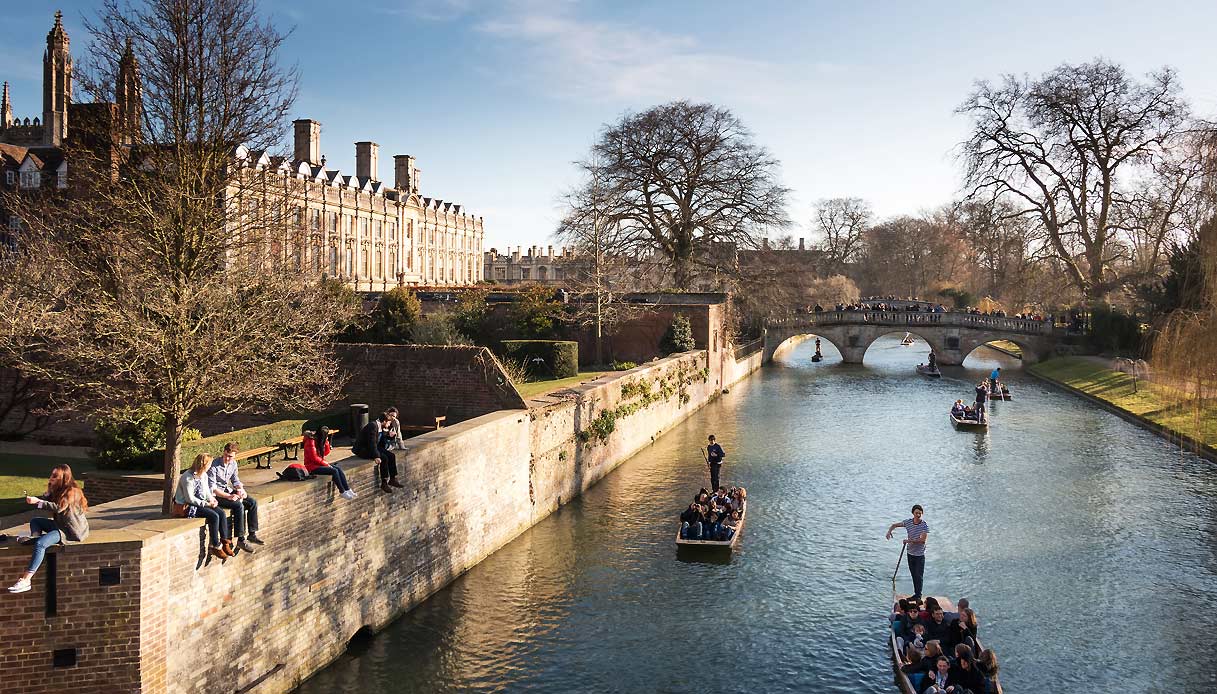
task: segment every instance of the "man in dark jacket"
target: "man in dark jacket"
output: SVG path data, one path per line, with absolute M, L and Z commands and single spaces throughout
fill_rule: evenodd
M 708 444 L 706 453 L 708 462 L 711 480 L 711 491 L 717 491 L 719 487 L 719 474 L 725 454 L 723 448 L 717 443 L 714 435 L 708 436 Z
M 392 493 L 390 481 L 396 482 L 397 473 L 395 460 L 384 456 L 384 452 L 381 448 L 382 420 L 387 419 L 387 415 L 382 414 L 380 419 L 371 421 L 361 429 L 356 438 L 351 452 L 358 457 L 372 460 L 379 466 L 381 481 L 380 489 L 386 493 Z M 391 486 L 401 486 L 399 483 Z
M 970 649 L 961 649 L 958 660 L 951 666 L 948 677 L 948 685 L 955 688 L 952 694 L 966 690 L 976 694 L 984 694 L 986 690 L 985 678 L 980 672 L 974 661 L 974 657 Z
M 928 618 L 923 623 L 926 629 L 925 637 L 925 641 L 938 640 L 944 648 L 949 647 L 950 643 L 951 632 L 949 627 L 949 623 L 945 620 L 945 614 L 940 606 L 934 606 Z

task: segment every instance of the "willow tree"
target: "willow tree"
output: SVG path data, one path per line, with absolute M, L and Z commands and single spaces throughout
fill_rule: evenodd
M 0 351 L 25 374 L 55 383 L 68 404 L 98 416 L 120 416 L 136 405 L 151 404 L 163 414 L 166 441 L 164 511 L 181 466 L 180 451 L 183 430 L 201 415 L 244 410 L 298 412 L 332 400 L 341 384 L 329 338 L 353 309 L 344 296 L 305 273 L 307 247 L 291 228 L 286 180 L 271 168 L 258 168 L 253 154 L 282 142 L 297 75 L 276 62 L 283 35 L 259 17 L 253 0 L 107 0 L 87 23 L 92 41 L 81 86 L 100 103 L 113 99 L 115 86 L 128 90 L 134 63 L 143 110 L 120 137 L 109 119 L 73 124 L 75 132 L 65 151 L 71 180 L 63 195 L 13 196 L 6 200 L 28 226 L 0 276 Z
M 589 159 L 580 164 L 586 175 L 585 187 L 600 186 L 603 191 L 582 197 L 604 201 L 602 211 L 615 225 L 610 253 L 619 257 L 656 257 L 665 261 L 677 289 L 692 289 L 699 265 L 708 267 L 717 260 L 716 243 L 748 248 L 756 247 L 762 230 L 789 225 L 785 207 L 788 190 L 778 182 L 778 161 L 753 140 L 751 133 L 732 112 L 713 105 L 677 101 L 627 116 L 602 131 Z
M 972 118 L 972 133 L 962 146 L 968 185 L 975 196 L 1006 200 L 1039 223 L 1047 252 L 1064 268 L 1073 284 L 1091 304 L 1103 303 L 1112 291 L 1131 282 L 1146 280 L 1137 268 L 1155 267 L 1166 244 L 1161 243 L 1186 196 L 1173 194 L 1194 174 L 1188 159 L 1172 159 L 1175 149 L 1184 145 L 1192 126 L 1175 73 L 1167 67 L 1141 80 L 1134 79 L 1119 65 L 1101 60 L 1079 65 L 1063 65 L 1038 78 L 1007 76 L 997 83 L 981 81 L 957 111 Z M 1131 252 L 1138 248 L 1156 255 L 1138 260 Z M 1147 185 L 1146 180 L 1165 175 L 1167 181 Z M 1160 218 L 1137 221 L 1147 213 Z

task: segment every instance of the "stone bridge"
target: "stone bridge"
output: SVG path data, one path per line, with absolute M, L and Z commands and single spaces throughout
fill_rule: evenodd
M 770 321 L 766 324 L 764 361 L 769 361 L 785 341 L 797 336 L 813 334 L 834 345 L 840 352 L 845 363 L 861 363 L 868 348 L 879 336 L 895 332 L 908 332 L 926 341 L 936 353 L 938 362 L 944 365 L 959 365 L 975 348 L 995 340 L 1007 340 L 1021 347 L 1024 363 L 1031 363 L 1050 353 L 1056 342 L 1057 332 L 1049 321 L 948 312 L 942 313 L 918 312 L 831 311 L 827 312 L 802 314 Z

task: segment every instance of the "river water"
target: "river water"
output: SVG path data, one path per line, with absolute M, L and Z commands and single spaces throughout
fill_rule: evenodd
M 583 496 L 551 515 L 419 607 L 303 685 L 300 694 L 476 691 L 593 692 L 893 692 L 884 628 L 900 540 L 884 541 L 885 526 L 908 517 L 912 503 L 923 504 L 931 531 L 927 548 L 926 593 L 969 597 L 981 620 L 981 638 L 998 653 L 1006 692 L 1217 692 L 1217 489 L 1214 466 L 1118 418 L 1020 373 L 1017 361 L 983 348 L 935 382 L 922 378 L 911 367 L 925 357 L 925 343 L 900 348 L 896 334 L 875 342 L 862 365 L 843 365 L 826 342 L 824 363 L 812 364 L 810 342 L 797 347 L 628 461 Z M 729 452 L 723 481 L 747 486 L 751 503 L 745 532 L 728 562 L 691 561 L 673 548 L 674 518 L 706 480 L 698 448 L 712 432 Z M 1015 401 L 993 403 L 988 433 L 953 431 L 945 410 L 996 364 L 1004 367 Z M 907 570 L 900 568 L 899 588 L 911 593 Z

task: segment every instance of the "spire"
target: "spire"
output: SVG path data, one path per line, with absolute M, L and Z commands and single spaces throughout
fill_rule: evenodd
M 72 62 L 69 51 L 69 40 L 62 24 L 62 11 L 56 11 L 55 24 L 47 36 L 47 47 L 44 57 L 44 82 L 43 86 L 44 106 L 43 110 L 44 144 L 55 146 L 60 146 L 67 137 L 68 121 L 68 106 L 71 102 L 72 81 Z
M 9 90 L 9 84 L 6 80 L 3 84 L 2 96 L 0 94 L 0 129 L 8 129 L 12 124 L 13 120 L 12 111 L 12 107 Z
M 132 39 L 128 36 L 123 54 L 120 59 L 115 90 L 115 96 L 119 118 L 120 143 L 127 145 L 135 144 L 139 139 L 142 121 L 142 90 L 138 62 L 134 54 Z

